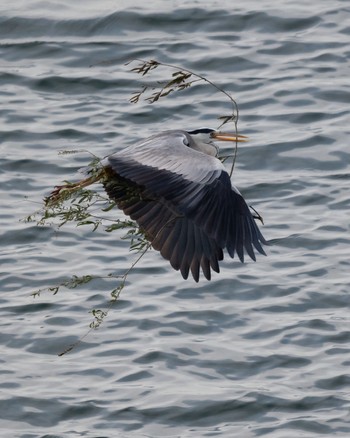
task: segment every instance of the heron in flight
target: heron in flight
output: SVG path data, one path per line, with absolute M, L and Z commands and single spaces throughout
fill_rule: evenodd
M 219 261 L 223 260 L 225 249 L 233 259 L 236 254 L 242 263 L 246 252 L 252 260 L 256 260 L 254 248 L 261 254 L 265 254 L 261 244 L 267 244 L 255 221 L 258 217 L 252 214 L 246 202 L 236 187 L 231 184 L 230 176 L 218 156 L 219 148 L 214 141 L 245 141 L 245 136 L 220 132 L 207 128 L 192 131 L 174 130 L 162 132 L 108 156 L 101 161 L 102 172 L 75 184 L 57 187 L 47 201 L 58 199 L 61 189 L 75 190 L 100 180 L 109 196 L 123 212 L 136 222 L 155 250 L 159 251 L 175 270 L 180 270 L 183 278 L 187 279 L 190 271 L 195 281 L 198 282 L 201 269 L 206 279 L 211 280 L 211 270 L 219 273 Z

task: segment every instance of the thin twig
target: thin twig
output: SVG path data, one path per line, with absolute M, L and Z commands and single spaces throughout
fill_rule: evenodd
M 238 104 L 232 96 L 222 88 L 204 76 L 182 67 L 175 65 L 154 60 L 147 61 L 142 59 L 135 59 L 135 61 L 141 62 L 143 66 L 132 69 L 132 71 L 145 75 L 159 66 L 163 66 L 183 72 L 185 72 L 189 75 L 179 79 L 187 80 L 192 75 L 207 83 L 213 87 L 219 92 L 223 93 L 231 102 L 233 106 L 233 111 L 232 116 L 225 116 L 220 118 L 224 120 L 217 129 L 219 129 L 225 124 L 230 121 L 234 121 L 235 130 L 235 134 L 238 135 L 238 129 L 239 111 Z M 168 92 L 163 91 L 173 85 L 181 89 L 186 88 L 184 84 L 179 85 L 175 78 L 164 86 L 162 87 L 160 92 L 156 93 L 146 100 L 152 103 L 162 97 L 166 96 L 174 89 L 170 88 Z M 236 160 L 238 148 L 238 141 L 236 141 L 232 156 L 233 158 L 229 176 L 232 177 Z M 135 94 L 130 102 L 137 103 L 141 95 L 146 91 L 148 87 L 144 86 L 142 91 Z M 192 81 L 186 84 L 188 86 L 197 81 Z M 133 61 L 129 61 L 126 65 L 128 65 Z

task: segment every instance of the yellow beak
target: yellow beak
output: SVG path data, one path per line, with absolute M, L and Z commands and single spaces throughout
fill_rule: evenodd
M 240 142 L 244 142 L 248 141 L 248 137 L 241 135 L 233 133 L 228 133 L 216 131 L 215 131 L 211 133 L 211 137 L 217 139 L 215 140 L 224 141 Z

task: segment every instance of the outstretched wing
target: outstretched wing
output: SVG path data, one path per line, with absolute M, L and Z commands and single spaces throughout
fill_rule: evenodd
M 200 266 L 206 278 L 210 281 L 212 269 L 219 273 L 219 261 L 223 259 L 223 251 L 210 237 L 190 220 L 180 215 L 166 202 L 155 199 L 142 187 L 127 179 L 114 175 L 104 184 L 108 194 L 127 215 L 137 222 L 147 239 L 151 242 L 154 249 L 158 250 L 165 259 L 169 260 L 173 268 L 180 271 L 183 277 L 187 280 L 190 269 L 194 280 L 199 281 Z
M 229 176 L 221 162 L 216 158 L 194 150 L 187 146 L 188 142 L 187 133 L 180 131 L 168 131 L 110 156 L 105 159 L 104 164 L 110 171 L 111 178 L 105 184 L 106 191 L 129 216 L 136 221 L 143 230 L 155 249 L 160 251 L 163 256 L 168 259 L 173 267 L 180 270 L 185 279 L 188 275 L 190 269 L 195 280 L 199 280 L 199 266 L 206 278 L 210 280 L 210 269 L 219 272 L 218 261 L 223 259 L 223 251 L 225 247 L 232 258 L 236 253 L 240 260 L 244 262 L 244 251 L 255 261 L 254 247 L 264 255 L 261 243 L 266 243 L 245 201 L 237 189 L 232 186 Z M 124 189 L 128 185 L 138 192 L 138 196 L 128 197 Z

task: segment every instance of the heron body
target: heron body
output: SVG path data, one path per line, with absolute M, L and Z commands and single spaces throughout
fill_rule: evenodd
M 221 161 L 217 158 L 218 148 L 214 140 L 242 141 L 244 137 L 221 133 L 205 128 L 189 132 L 179 130 L 165 131 L 126 148 L 105 158 L 102 163 L 105 173 L 103 181 L 104 187 L 109 196 L 125 214 L 135 220 L 153 248 L 159 251 L 164 258 L 168 260 L 173 268 L 180 271 L 185 280 L 190 271 L 195 281 L 199 281 L 200 269 L 207 279 L 211 280 L 211 270 L 219 273 L 219 261 L 223 260 L 225 249 L 232 258 L 237 255 L 242 263 L 246 252 L 255 261 L 254 247 L 260 254 L 265 254 L 261 244 L 267 244 L 260 231 L 248 206 L 237 188 L 232 185 L 230 177 Z

